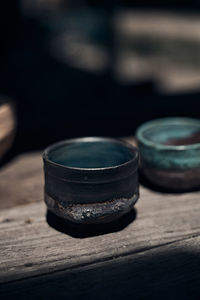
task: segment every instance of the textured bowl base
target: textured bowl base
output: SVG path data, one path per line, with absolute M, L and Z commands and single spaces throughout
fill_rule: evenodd
M 146 166 L 141 168 L 141 172 L 142 174 L 148 181 L 156 186 L 166 189 L 170 191 L 189 191 L 193 190 L 200 189 L 200 168 L 191 169 L 179 171 L 173 170 L 161 170 L 153 168 L 147 167 Z
M 65 202 L 58 201 L 49 196 L 46 192 L 45 194 L 45 201 L 48 209 L 60 217 L 75 223 L 90 224 L 108 223 L 113 221 L 119 218 L 133 209 L 134 204 L 135 204 L 139 197 L 139 192 L 137 191 L 132 197 L 127 199 L 125 198 L 118 199 L 114 199 L 111 201 L 101 203 L 79 204 L 68 204 Z

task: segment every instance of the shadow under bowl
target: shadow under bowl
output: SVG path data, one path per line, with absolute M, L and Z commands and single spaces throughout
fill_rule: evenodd
M 140 166 L 141 172 L 151 183 L 169 190 L 170 191 L 188 191 L 200 188 L 200 121 L 195 119 L 176 117 L 178 118 L 167 118 L 152 120 L 142 125 L 138 128 L 136 133 L 140 154 Z
M 119 218 L 133 209 L 133 207 L 139 196 L 138 177 L 138 150 L 127 143 L 115 139 L 98 137 L 88 137 L 86 138 L 78 138 L 64 141 L 53 145 L 49 147 L 44 151 L 43 155 L 45 179 L 45 201 L 49 210 L 68 221 L 84 224 L 94 224 L 111 222 Z

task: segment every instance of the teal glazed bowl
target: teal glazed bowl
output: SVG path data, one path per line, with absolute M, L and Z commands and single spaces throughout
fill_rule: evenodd
M 137 129 L 136 133 L 140 154 L 140 169 L 143 175 L 152 183 L 159 187 L 165 188 L 174 191 L 186 191 L 200 188 L 200 121 L 196 119 L 184 118 L 177 117 L 175 118 L 166 118 L 153 120 L 143 124 Z

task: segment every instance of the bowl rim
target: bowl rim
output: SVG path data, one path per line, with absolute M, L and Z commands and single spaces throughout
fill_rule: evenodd
M 125 141 L 120 138 L 102 137 L 90 136 L 88 137 L 82 137 L 74 138 L 63 140 L 59 142 L 54 143 L 49 146 L 43 151 L 42 156 L 43 160 L 51 165 L 62 168 L 67 170 L 82 171 L 97 171 L 114 170 L 119 169 L 119 168 L 128 166 L 132 163 L 138 161 L 139 157 L 139 151 L 136 147 Z M 129 160 L 121 164 L 113 165 L 115 166 L 96 168 L 88 168 L 74 167 L 61 164 L 57 163 L 53 161 L 49 158 L 49 154 L 54 150 L 65 145 L 74 143 L 87 142 L 94 142 L 94 141 L 98 142 L 105 141 L 113 143 L 118 144 L 129 149 L 133 155 L 133 157 Z
M 136 138 L 138 142 L 143 144 L 149 147 L 154 148 L 158 150 L 173 150 L 180 151 L 191 150 L 200 149 L 200 143 L 191 144 L 183 145 L 166 145 L 159 143 L 154 142 L 144 137 L 144 132 L 149 129 L 155 127 L 159 126 L 172 125 L 191 124 L 198 125 L 200 130 L 200 120 L 194 118 L 182 117 L 168 117 L 164 118 L 160 118 L 151 120 L 146 122 L 137 128 L 136 133 Z

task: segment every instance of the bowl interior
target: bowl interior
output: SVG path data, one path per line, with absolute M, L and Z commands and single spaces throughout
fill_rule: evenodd
M 120 143 L 108 141 L 77 141 L 75 142 L 67 143 L 57 147 L 51 151 L 48 156 L 50 160 L 61 165 L 77 168 L 101 168 L 117 166 L 125 163 L 132 159 L 136 154 L 127 147 Z
M 147 127 L 143 132 L 143 137 L 147 140 L 157 144 L 174 146 L 185 145 L 199 144 L 200 142 L 200 122 L 193 122 L 181 121 L 182 120 L 174 122 L 172 121 L 170 125 L 170 122 L 163 123 L 158 123 L 152 124 L 152 126 Z

